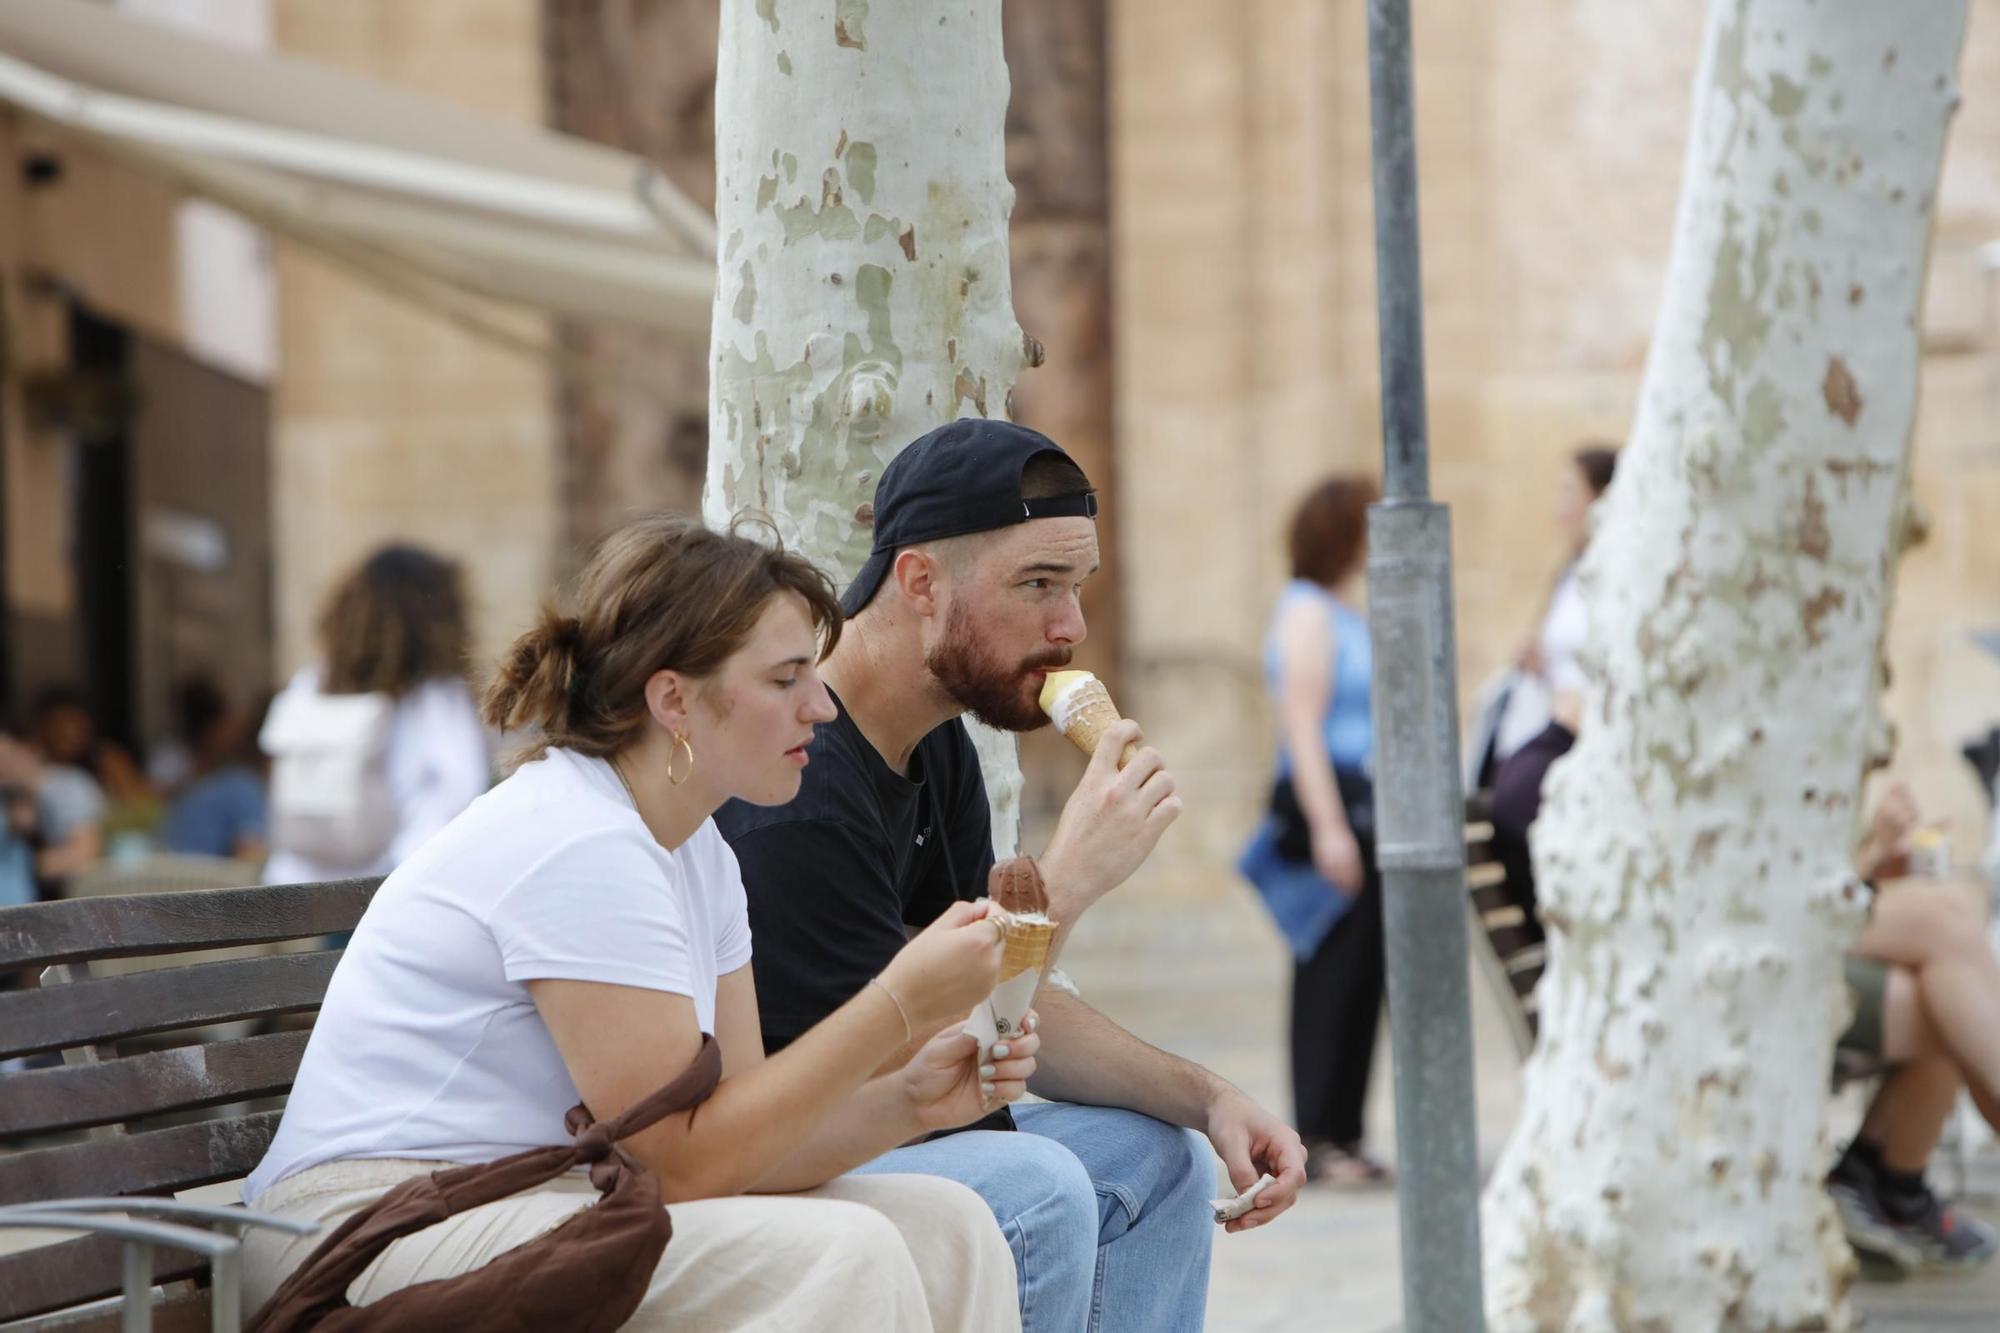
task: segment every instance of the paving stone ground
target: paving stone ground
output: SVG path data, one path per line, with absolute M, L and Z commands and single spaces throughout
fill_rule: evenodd
M 1148 901 L 1139 882 L 1106 899 L 1077 929 L 1064 960 L 1092 1001 L 1146 1040 L 1201 1061 L 1281 1113 L 1288 1109 L 1283 1039 L 1287 957 L 1248 892 L 1235 886 L 1193 902 Z M 1401 1327 L 1401 1263 L 1394 1191 L 1357 1194 L 1310 1190 L 1280 1223 L 1238 1236 L 1218 1236 L 1208 1312 L 1210 1333 L 1388 1333 Z M 1974 1275 L 1857 1286 L 1855 1300 L 1870 1333 L 1957 1333 L 1961 1330 L 2000 1330 L 2000 1261 Z M 1519 1069 L 1490 994 L 1475 976 L 1472 985 L 1481 1162 L 1490 1168 L 1519 1109 Z M 1370 1139 L 1388 1154 L 1395 1149 L 1386 1027 L 1370 1101 Z M 2000 1195 L 2000 1161 L 1974 1163 L 1987 1200 Z M 0 1232 L 0 1253 L 41 1242 L 40 1235 Z M 235 1195 L 227 1184 L 202 1192 L 222 1203 Z M 1991 1220 L 1999 1213 L 1988 1201 L 1977 1207 Z

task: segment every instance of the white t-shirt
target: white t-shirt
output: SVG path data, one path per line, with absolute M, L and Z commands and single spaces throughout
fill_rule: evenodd
M 593 980 L 688 995 L 702 1030 L 713 1034 L 717 980 L 751 959 L 747 903 L 736 858 L 711 821 L 672 853 L 652 839 L 609 763 L 557 748 L 481 796 L 397 869 L 376 893 L 332 979 L 279 1129 L 265 1158 L 244 1184 L 248 1202 L 291 1173 L 334 1159 L 396 1157 L 478 1164 L 532 1147 L 565 1143 L 564 1114 L 581 1098 L 524 984 L 535 979 Z
M 1536 639 L 1542 663 L 1540 674 L 1515 673 L 1505 709 L 1497 723 L 1494 742 L 1494 759 L 1503 760 L 1547 728 L 1551 720 L 1555 694 L 1582 692 L 1588 684 L 1577 657 L 1588 636 L 1588 614 L 1573 566 L 1565 571 L 1553 593 Z
M 1587 680 L 1578 659 L 1588 637 L 1590 620 L 1573 565 L 1562 577 L 1553 595 L 1540 631 L 1539 645 L 1544 677 L 1552 693 L 1578 692 L 1586 688 Z

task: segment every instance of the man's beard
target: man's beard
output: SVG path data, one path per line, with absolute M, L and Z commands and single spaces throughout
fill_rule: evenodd
M 984 724 L 1002 730 L 1027 733 L 1050 723 L 1039 707 L 1038 690 L 1028 691 L 1030 671 L 1062 668 L 1070 662 L 1072 654 L 1068 648 L 1050 647 L 1008 666 L 996 662 L 979 641 L 961 604 L 956 602 L 948 609 L 944 638 L 926 654 L 926 666 L 946 695 Z

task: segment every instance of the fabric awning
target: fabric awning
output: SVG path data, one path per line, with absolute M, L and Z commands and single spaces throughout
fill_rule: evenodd
M 716 251 L 713 217 L 638 157 L 536 127 L 493 120 L 456 106 L 299 59 L 223 46 L 83 0 L 0 4 L 0 100 L 104 150 L 424 299 L 489 298 L 583 319 L 606 319 L 705 339 L 709 329 Z

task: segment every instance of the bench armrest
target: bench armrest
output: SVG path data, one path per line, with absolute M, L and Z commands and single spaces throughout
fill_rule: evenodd
M 106 1235 L 146 1246 L 159 1245 L 192 1251 L 212 1260 L 221 1254 L 235 1251 L 240 1243 L 233 1236 L 222 1236 L 202 1229 L 168 1223 L 139 1221 L 96 1214 L 72 1213 L 57 1207 L 31 1205 L 0 1208 L 0 1229 L 40 1229 L 74 1231 Z
M 310 1235 L 319 1230 L 319 1226 L 245 1208 L 210 1205 L 139 1196 L 64 1199 L 15 1205 L 0 1211 L 5 1214 L 53 1211 L 76 1214 L 121 1212 L 144 1217 L 157 1217 L 194 1226 L 206 1225 L 230 1228 L 236 1236 L 253 1227 L 261 1227 L 299 1236 Z
M 241 1231 L 261 1226 L 295 1235 L 313 1234 L 318 1226 L 249 1210 L 139 1197 L 43 1201 L 0 1208 L 0 1229 L 46 1229 L 84 1232 L 119 1239 L 123 1245 L 123 1328 L 126 1333 L 149 1333 L 152 1323 L 153 1248 L 162 1245 L 200 1254 L 209 1260 L 211 1325 L 212 1333 L 239 1333 L 241 1326 Z M 140 1220 L 115 1214 L 168 1218 L 172 1221 Z M 229 1235 L 206 1229 L 210 1226 L 228 1229 Z

